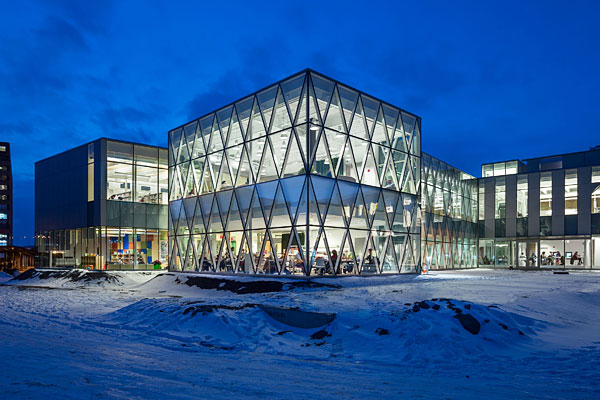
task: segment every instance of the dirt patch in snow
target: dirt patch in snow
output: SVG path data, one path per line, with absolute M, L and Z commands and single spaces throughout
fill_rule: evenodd
M 220 305 L 192 305 L 184 309 L 182 314 L 185 315 L 190 314 L 191 317 L 193 317 L 200 312 L 202 315 L 206 315 L 212 313 L 216 310 L 241 310 L 247 308 L 255 307 L 258 305 L 250 303 L 238 306 Z
M 496 312 L 496 315 L 486 312 L 486 309 L 497 309 L 498 307 L 494 305 L 490 305 L 486 307 L 478 305 L 474 309 L 472 304 L 457 300 L 442 298 L 435 298 L 430 300 L 407 303 L 404 305 L 411 307 L 404 312 L 400 319 L 405 320 L 412 314 L 423 312 L 433 312 L 437 313 L 440 310 L 449 310 L 454 313 L 453 318 L 457 319 L 462 327 L 471 334 L 476 335 L 480 333 L 483 324 L 495 323 L 505 331 L 509 331 L 517 333 L 521 336 L 525 335 L 523 331 L 519 329 L 518 324 L 509 327 L 508 325 L 498 318 L 501 312 Z
M 36 278 L 41 280 L 54 279 L 58 279 L 73 282 L 81 282 L 104 281 L 107 283 L 118 283 L 119 281 L 118 277 L 113 274 L 103 271 L 66 270 L 60 271 L 51 271 L 30 269 L 14 278 L 15 280 L 22 281 L 30 280 Z
M 320 288 L 339 289 L 339 285 L 324 284 L 308 280 L 289 281 L 267 280 L 244 280 L 244 281 L 215 277 L 197 276 L 185 276 L 176 278 L 175 282 L 184 284 L 191 287 L 197 287 L 203 289 L 210 289 L 233 292 L 239 294 L 246 294 L 279 292 L 299 289 L 307 289 Z

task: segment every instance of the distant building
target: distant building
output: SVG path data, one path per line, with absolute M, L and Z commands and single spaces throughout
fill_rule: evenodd
M 12 274 L 16 271 L 22 272 L 35 266 L 36 255 L 36 251 L 30 248 L 19 247 L 15 246 L 0 246 L 0 271 L 6 272 Z
M 13 241 L 13 190 L 12 169 L 11 162 L 10 143 L 6 142 L 0 142 L 0 246 L 11 246 Z
M 40 254 L 40 267 L 59 266 L 98 269 L 152 269 L 156 260 L 166 266 L 168 259 L 167 231 L 168 227 L 168 162 L 167 149 L 124 141 L 102 138 L 37 162 L 35 166 L 35 224 L 36 248 Z

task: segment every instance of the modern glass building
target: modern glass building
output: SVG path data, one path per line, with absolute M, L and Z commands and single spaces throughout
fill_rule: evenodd
M 588 151 L 515 161 L 486 164 L 482 165 L 482 177 L 479 181 L 479 267 L 560 268 L 600 268 L 600 147 Z
M 177 271 L 203 271 L 254 274 L 288 274 L 308 276 L 318 274 L 366 274 L 418 272 L 421 255 L 421 222 L 419 210 L 421 179 L 420 118 L 414 115 L 313 71 L 306 70 L 169 132 L 169 237 L 169 269 Z
M 154 261 L 160 261 L 164 267 L 168 262 L 167 230 L 168 226 L 168 162 L 167 149 L 117 140 L 102 138 L 37 162 L 35 168 L 35 222 L 36 248 L 40 255 L 40 266 L 64 266 L 97 269 L 145 269 L 154 268 Z
M 421 196 L 422 226 L 421 230 L 422 238 L 422 263 L 424 269 L 477 268 L 477 239 L 478 183 L 476 178 L 457 169 L 425 153 L 422 153 L 422 187 Z
M 421 118 L 316 72 L 305 70 L 168 132 L 168 149 L 103 138 L 36 163 L 36 246 L 41 255 L 41 265 L 112 269 L 144 269 L 159 261 L 173 271 L 311 276 L 361 274 L 414 273 L 431 269 L 490 267 L 540 268 L 600 268 L 600 147 L 581 152 L 522 160 L 511 160 L 482 165 L 482 178 L 476 178 L 421 151 Z

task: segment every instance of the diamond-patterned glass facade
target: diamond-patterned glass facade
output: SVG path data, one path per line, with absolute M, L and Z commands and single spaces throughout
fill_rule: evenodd
M 169 132 L 169 233 L 170 269 L 180 271 L 314 275 L 319 274 L 367 274 L 417 272 L 420 265 L 421 220 L 418 203 L 421 187 L 420 118 L 312 71 L 305 71 Z
M 421 204 L 423 215 L 421 232 L 422 236 L 422 264 L 431 269 L 472 268 L 477 267 L 477 248 L 478 186 L 477 179 L 425 153 L 422 153 L 422 181 Z

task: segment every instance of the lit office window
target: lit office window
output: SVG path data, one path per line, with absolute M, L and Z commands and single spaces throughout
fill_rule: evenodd
M 8 198 L 8 196 L 6 195 L 0 195 L 0 200 L 2 201 L 6 201 Z
M 480 185 L 479 190 L 479 198 L 478 202 L 479 212 L 479 220 L 483 220 L 485 217 L 485 187 Z
M 0 213 L 0 220 L 6 220 L 7 218 L 7 214 L 5 213 Z
M 552 216 L 552 177 L 551 173 L 542 173 L 540 176 L 540 216 Z
M 600 213 L 600 186 L 598 186 L 593 192 L 591 196 L 591 200 L 592 206 L 591 204 L 592 213 L 595 214 Z
M 597 167 L 592 167 L 592 171 L 591 182 L 594 183 L 599 183 L 600 181 L 600 166 L 595 166 Z
M 168 183 L 167 153 L 161 149 L 137 145 L 133 146 L 133 153 L 130 153 L 132 146 L 121 143 L 114 143 L 114 146 L 109 146 L 108 150 L 107 175 L 107 199 L 142 203 L 161 204 L 167 204 Z M 187 174 L 186 179 L 187 196 L 196 194 L 196 180 L 192 170 L 187 162 L 186 167 Z
M 129 201 L 133 201 L 133 166 L 129 164 L 111 162 L 107 162 L 107 199 L 112 200 Z
M 7 190 L 7 185 L 0 185 L 0 190 L 2 191 Z
M 6 147 L 4 146 L 0 146 L 0 152 L 5 152 L 6 151 Z
M 573 169 L 574 170 L 567 170 L 565 173 L 565 215 L 577 215 L 577 193 L 578 189 L 577 182 L 577 170 Z
M 494 176 L 502 176 L 506 174 L 506 163 L 502 162 L 500 163 L 498 163 L 494 164 Z
M 505 178 L 497 178 L 495 188 L 495 219 L 501 219 L 506 217 L 506 192 L 505 194 L 506 187 L 505 182 Z
M 516 161 L 511 161 L 506 163 L 506 174 L 508 175 L 513 174 L 517 174 L 518 172 L 518 162 Z
M 485 177 L 489 177 L 493 176 L 493 164 L 482 165 L 482 176 Z
M 528 175 L 523 175 L 518 177 L 517 182 L 517 218 L 528 217 Z

